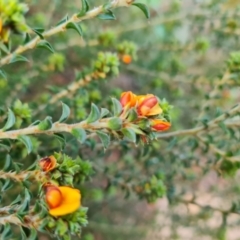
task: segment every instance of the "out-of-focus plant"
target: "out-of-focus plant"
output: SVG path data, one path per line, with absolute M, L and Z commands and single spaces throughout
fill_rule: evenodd
M 203 234 L 218 239 L 231 239 L 231 228 L 236 222 L 229 223 L 233 214 L 239 214 L 239 196 L 238 171 L 240 167 L 240 92 L 239 88 L 240 80 L 239 25 L 239 4 L 234 1 L 146 1 L 122 0 L 102 1 L 85 0 L 77 1 L 34 1 L 0 0 L 0 150 L 1 154 L 0 171 L 0 233 L 1 239 L 39 239 L 43 234 L 50 239 L 96 239 L 164 239 L 164 228 L 166 223 L 170 233 L 165 239 L 185 239 L 177 229 L 190 226 L 193 233 L 189 239 L 202 239 Z M 163 224 L 153 206 L 161 198 L 165 199 L 171 208 L 166 214 Z M 203 226 L 201 220 L 217 222 L 214 213 L 220 214 L 221 220 L 217 227 Z M 208 202 L 204 196 L 218 197 L 221 207 Z M 151 222 L 156 223 L 159 234 L 152 230 Z M 209 176 L 215 179 L 211 186 L 205 179 Z M 191 205 L 199 209 L 195 215 L 191 213 Z M 146 210 L 148 206 L 144 202 L 150 203 L 154 213 Z M 113 213 L 119 214 L 115 219 Z

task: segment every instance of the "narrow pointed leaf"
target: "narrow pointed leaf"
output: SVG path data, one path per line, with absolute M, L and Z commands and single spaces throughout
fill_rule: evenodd
M 33 150 L 33 147 L 32 142 L 30 138 L 31 137 L 29 137 L 25 135 L 21 135 L 17 138 L 26 146 L 28 154 Z
M 15 116 L 12 110 L 10 109 L 8 109 L 8 118 L 6 123 L 2 130 L 4 131 L 9 129 L 15 124 L 16 120 Z
M 10 156 L 9 153 L 6 157 L 5 162 L 3 167 L 3 171 L 8 172 L 6 171 L 11 170 L 9 168 L 11 167 L 12 163 L 12 161 Z
M 10 61 L 9 63 L 22 62 L 28 62 L 29 60 L 25 57 L 21 55 L 13 55 L 13 56 Z
M 67 15 L 57 23 L 56 26 L 60 25 L 68 21 L 69 19 L 68 15 Z
M 150 12 L 148 8 L 145 4 L 139 3 L 133 3 L 132 5 L 137 7 L 142 10 L 146 17 L 146 18 L 150 18 Z
M 122 132 L 124 136 L 125 139 L 127 140 L 135 143 L 136 141 L 136 133 L 130 128 L 126 128 L 122 130 Z
M 62 102 L 62 114 L 59 120 L 58 121 L 58 122 L 62 122 L 66 121 L 70 114 L 70 108 L 66 104 Z
M 96 132 L 102 143 L 105 149 L 109 146 L 110 142 L 110 136 L 107 134 L 101 131 L 98 131 Z
M 75 128 L 73 129 L 72 130 L 72 135 L 77 138 L 80 142 L 80 143 L 84 143 L 86 139 L 87 135 L 85 130 L 80 128 Z
M 42 48 L 46 49 L 52 53 L 54 53 L 54 49 L 53 48 L 49 42 L 45 40 L 40 41 L 37 45 L 37 48 Z
M 88 122 L 86 123 L 91 123 L 96 121 L 99 120 L 99 119 L 101 116 L 100 112 L 98 108 L 95 104 L 92 103 L 91 107 L 91 111 L 86 121 Z
M 101 108 L 101 118 L 102 118 L 108 115 L 109 114 L 109 110 L 105 108 Z
M 45 39 L 44 38 L 42 34 L 44 31 L 44 29 L 43 28 L 34 28 L 32 29 L 41 39 Z
M 88 10 L 89 12 L 89 7 L 90 9 L 89 5 L 88 0 L 82 0 L 82 8 L 80 12 L 77 16 L 80 17 L 85 15 Z
M 24 41 L 24 44 L 26 44 L 31 41 L 31 38 L 29 34 L 27 33 L 26 33 Z
M 119 116 L 121 114 L 122 110 L 122 105 L 121 104 L 117 99 L 113 98 L 112 97 L 113 109 L 114 116 Z
M 115 16 L 111 10 L 107 10 L 106 12 L 99 15 L 98 16 L 99 19 L 104 20 L 116 20 L 116 17 Z
M 52 128 L 52 117 L 47 116 L 44 120 L 39 123 L 38 126 L 39 130 L 47 130 Z
M 68 29 L 73 29 L 77 31 L 80 36 L 83 36 L 83 32 L 81 26 L 74 22 L 71 22 L 67 24 L 66 27 Z

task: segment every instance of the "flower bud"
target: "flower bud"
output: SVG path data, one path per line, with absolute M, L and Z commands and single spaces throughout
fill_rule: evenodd
M 46 201 L 49 206 L 50 209 L 55 208 L 61 205 L 62 199 L 62 194 L 58 187 L 53 185 L 50 185 L 46 187 Z
M 142 116 L 152 116 L 157 115 L 163 112 L 159 104 L 157 97 L 151 94 L 147 94 L 149 95 L 139 96 L 138 97 L 138 106 L 137 110 L 139 115 Z
M 152 129 L 156 130 L 157 131 L 164 131 L 168 130 L 171 126 L 171 123 L 170 122 L 166 122 L 162 120 L 158 119 L 153 119 L 151 122 Z
M 121 58 L 122 62 L 126 64 L 130 64 L 132 61 L 132 57 L 128 54 L 124 54 Z
M 135 94 L 134 94 L 130 91 L 126 92 L 124 92 L 121 94 L 120 103 L 121 103 L 123 107 L 133 107 L 135 106 L 137 102 L 137 98 Z
M 55 167 L 56 169 L 57 162 L 55 157 L 53 156 L 48 156 L 50 157 L 46 157 L 40 160 L 39 164 L 42 170 L 42 171 L 47 172 L 48 172 L 54 169 Z

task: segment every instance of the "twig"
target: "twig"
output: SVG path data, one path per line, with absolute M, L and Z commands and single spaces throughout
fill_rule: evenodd
M 53 124 L 51 128 L 47 130 L 39 130 L 38 126 L 30 126 L 22 129 L 3 132 L 2 130 L 0 133 L 0 139 L 17 139 L 19 136 L 24 135 L 46 134 L 52 134 L 56 133 L 65 132 L 71 133 L 72 129 L 77 128 L 87 129 L 89 131 L 93 131 L 93 132 L 99 129 L 108 129 L 108 122 L 111 118 L 107 118 L 88 124 L 85 120 L 75 124 L 66 124 L 57 122 Z
M 44 173 L 37 170 L 35 171 L 25 171 L 17 173 L 18 172 L 10 172 L 0 171 L 0 179 L 10 179 L 19 182 L 21 182 L 26 179 L 37 179 L 39 180 L 43 178 L 44 177 Z
M 219 128 L 218 123 L 225 120 L 228 117 L 240 112 L 240 103 L 233 108 L 229 111 L 223 114 L 209 122 L 208 122 L 206 126 L 200 126 L 195 128 L 183 130 L 175 131 L 176 132 L 164 133 L 158 134 L 157 137 L 159 139 L 174 137 L 179 136 L 191 135 L 195 135 L 200 132 L 206 130 L 211 130 L 215 128 Z M 238 121 L 228 121 L 230 122 L 225 122 L 225 125 L 228 127 L 238 127 L 240 126 L 240 122 Z
M 102 5 L 100 6 L 95 8 L 87 12 L 84 16 L 80 17 L 78 17 L 75 13 L 70 19 L 63 23 L 55 27 L 50 30 L 43 32 L 42 35 L 45 38 L 47 38 L 58 33 L 62 32 L 66 30 L 66 26 L 71 22 L 78 23 L 84 20 L 90 19 L 95 17 L 104 12 L 104 6 Z M 26 44 L 22 46 L 20 46 L 13 52 L 9 54 L 0 60 L 0 66 L 2 66 L 9 63 L 13 57 L 15 55 L 20 54 L 30 49 L 34 49 L 41 39 L 39 36 L 38 36 Z M 115 8 L 123 6 L 129 6 L 130 4 L 128 0 L 112 0 L 110 4 L 110 8 Z

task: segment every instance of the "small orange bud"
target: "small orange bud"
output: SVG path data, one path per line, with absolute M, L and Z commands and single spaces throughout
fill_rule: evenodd
M 122 105 L 122 107 L 133 107 L 135 106 L 137 102 L 137 98 L 135 94 L 134 94 L 130 91 L 126 92 L 123 92 L 121 95 L 120 102 Z
M 62 194 L 58 187 L 53 185 L 51 185 L 46 187 L 46 201 L 49 206 L 50 209 L 55 208 L 59 206 L 60 206 L 60 205 L 62 201 Z
M 162 113 L 162 109 L 160 108 L 159 103 L 157 97 L 151 94 L 147 94 L 149 95 L 142 96 L 138 96 L 138 106 L 137 110 L 139 115 L 144 116 L 150 116 L 157 115 L 161 113 Z
M 48 156 L 50 157 L 46 157 L 40 160 L 39 164 L 42 169 L 44 172 L 48 172 L 54 169 L 55 167 L 56 169 L 57 162 L 55 157 L 53 156 Z
M 126 64 L 130 64 L 132 61 L 132 57 L 128 54 L 124 54 L 122 57 L 122 62 Z
M 152 128 L 157 131 L 164 131 L 168 130 L 171 126 L 171 123 L 170 122 L 166 122 L 162 120 L 158 119 L 153 119 L 151 122 Z

